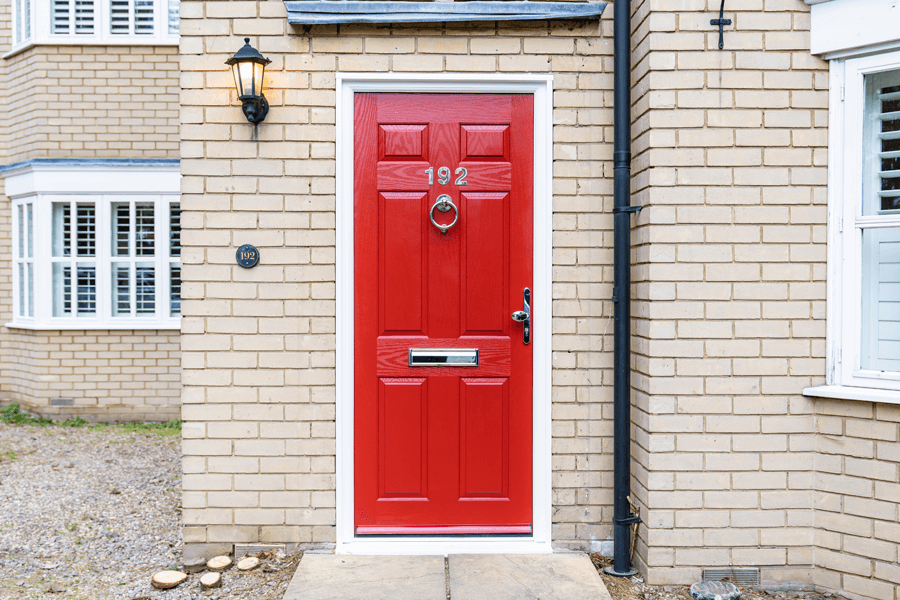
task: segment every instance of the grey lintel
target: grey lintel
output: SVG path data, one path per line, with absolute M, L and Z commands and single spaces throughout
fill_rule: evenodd
M 401 2 L 326 0 L 284 0 L 288 15 L 288 22 L 292 25 L 336 24 L 345 23 L 405 23 L 430 22 L 521 20 L 582 19 L 599 18 L 606 6 L 606 2 L 485 1 L 447 2 Z

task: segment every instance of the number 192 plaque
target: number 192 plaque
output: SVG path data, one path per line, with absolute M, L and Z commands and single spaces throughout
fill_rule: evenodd
M 259 262 L 260 256 L 258 249 L 254 246 L 246 243 L 237 249 L 236 256 L 237 263 L 244 268 L 250 268 L 255 266 Z

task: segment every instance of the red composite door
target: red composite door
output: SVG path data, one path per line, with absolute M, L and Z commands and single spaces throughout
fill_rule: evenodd
M 533 103 L 531 95 L 359 94 L 355 96 L 354 274 L 355 280 L 355 534 L 527 534 L 532 532 L 532 345 L 525 342 L 526 332 L 524 307 L 525 293 L 533 287 Z M 547 299 L 536 298 L 538 315 Z

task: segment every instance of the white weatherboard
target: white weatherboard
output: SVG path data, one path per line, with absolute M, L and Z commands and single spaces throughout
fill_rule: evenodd
M 336 333 L 336 429 L 337 527 L 336 552 L 348 554 L 416 554 L 445 555 L 451 553 L 551 553 L 551 347 L 552 177 L 552 76 L 545 75 L 455 74 L 431 74 L 425 75 L 336 73 L 337 111 L 336 294 L 337 298 Z M 359 92 L 460 93 L 531 94 L 534 98 L 534 311 L 532 336 L 534 346 L 533 411 L 533 535 L 519 538 L 480 536 L 441 537 L 437 536 L 402 536 L 374 539 L 354 536 L 354 455 L 353 451 L 354 383 L 353 350 L 354 346 L 353 147 L 354 94 Z

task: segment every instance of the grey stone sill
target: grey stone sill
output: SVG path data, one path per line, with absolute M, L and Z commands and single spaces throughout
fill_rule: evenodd
M 63 40 L 30 41 L 9 51 L 4 54 L 0 55 L 1 59 L 9 59 L 25 51 L 37 46 L 71 46 L 75 45 L 84 46 L 179 46 L 179 38 L 170 39 L 136 40 L 132 37 L 127 40 L 106 40 L 102 41 L 94 40 L 73 40 L 69 39 Z
M 42 331 L 110 331 L 121 330 L 164 331 L 180 331 L 180 327 L 176 325 L 167 323 L 163 323 L 156 321 L 152 322 L 138 323 L 132 322 L 125 323 L 104 324 L 93 322 L 86 322 L 73 325 L 69 323 L 61 324 L 52 324 L 18 323 L 10 322 L 3 325 L 4 328 L 11 329 Z
M 900 404 L 900 392 L 896 391 L 856 387 L 833 385 L 823 385 L 804 388 L 802 391 L 803 396 L 826 398 L 852 400 L 887 403 L 894 404 Z

